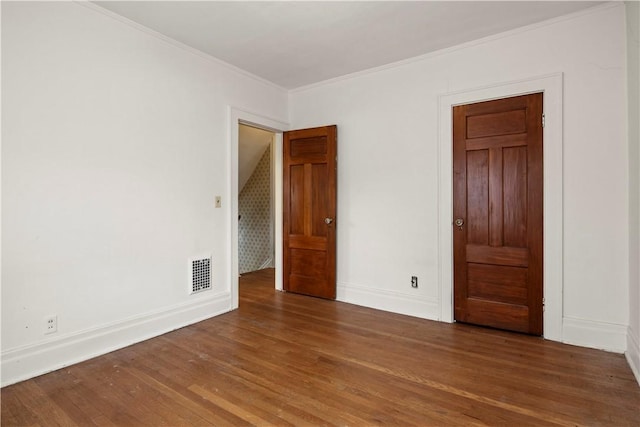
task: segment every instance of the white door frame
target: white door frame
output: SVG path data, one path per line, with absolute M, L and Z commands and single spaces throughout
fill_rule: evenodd
M 543 111 L 546 123 L 543 132 L 543 228 L 543 290 L 545 303 L 543 317 L 544 338 L 562 342 L 563 307 L 563 97 L 563 77 L 562 72 L 544 76 L 486 87 L 469 89 L 441 95 L 439 99 L 439 161 L 439 218 L 438 222 L 439 248 L 438 252 L 440 321 L 454 322 L 453 301 L 453 178 L 453 163 L 452 107 L 459 105 L 539 92 L 544 92 Z
M 275 223 L 274 238 L 274 246 L 275 284 L 276 289 L 282 290 L 282 203 L 282 133 L 289 129 L 289 124 L 230 106 L 228 106 L 228 143 L 229 149 L 228 156 L 229 184 L 227 189 L 229 196 L 229 200 L 227 214 L 229 219 L 228 246 L 230 250 L 228 258 L 228 265 L 231 300 L 231 309 L 237 309 L 239 302 L 238 294 L 239 290 L 238 241 L 238 173 L 239 124 L 244 124 L 270 131 L 275 133 L 272 151 L 273 196 L 274 206 L 273 210 Z

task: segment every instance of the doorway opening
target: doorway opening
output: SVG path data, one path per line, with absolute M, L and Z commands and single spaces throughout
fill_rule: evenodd
M 274 267 L 275 257 L 274 238 L 273 161 L 273 147 L 276 133 L 244 124 L 239 124 L 238 171 L 238 266 L 240 275 L 252 272 Z
M 272 262 L 275 278 L 274 288 L 282 291 L 282 146 L 283 132 L 289 129 L 289 124 L 229 106 L 229 131 L 228 135 L 229 147 L 229 183 L 228 192 L 230 199 L 227 212 L 229 223 L 230 236 L 228 235 L 229 254 L 228 263 L 228 280 L 231 299 L 230 310 L 237 309 L 239 302 L 239 277 L 240 273 L 239 258 L 239 216 L 242 221 L 239 211 L 239 195 L 241 190 L 239 184 L 240 173 L 239 168 L 240 135 L 241 125 L 268 132 L 272 134 L 270 153 L 270 161 L 271 199 L 270 203 L 271 221 Z

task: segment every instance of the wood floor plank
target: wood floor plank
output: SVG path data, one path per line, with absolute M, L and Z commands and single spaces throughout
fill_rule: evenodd
M 167 386 L 166 384 L 148 375 L 142 371 L 133 369 L 133 373 L 144 382 L 154 387 L 167 398 L 169 402 L 173 402 L 173 406 L 174 410 L 180 410 L 180 412 L 184 412 L 183 408 L 192 413 L 188 421 L 188 425 L 205 425 L 228 426 L 239 425 L 235 420 L 230 420 L 220 416 L 219 412 L 208 408 L 196 400 L 190 398 L 182 393 L 178 393 L 175 388 Z
M 341 355 L 333 353 L 326 353 L 325 348 L 335 348 L 339 347 L 342 354 L 351 350 L 345 348 L 346 342 L 341 346 L 336 343 L 329 343 L 322 340 L 329 335 L 328 331 L 324 331 L 319 328 L 314 331 L 307 330 L 306 334 L 312 338 L 308 342 L 302 343 L 306 347 L 311 348 L 315 351 L 335 359 L 341 359 L 344 361 L 355 361 Z M 400 374 L 391 370 L 385 369 L 380 371 L 391 376 L 400 377 L 412 381 L 419 377 L 414 374 L 410 374 L 404 373 Z M 377 351 L 374 349 L 359 348 L 352 351 L 356 354 L 362 354 L 367 352 L 369 357 Z M 398 362 L 397 355 L 391 353 L 387 348 L 381 351 Z M 403 365 L 408 366 L 414 365 L 414 360 L 408 358 Z M 436 387 L 443 391 L 447 391 L 456 390 L 453 387 Z M 368 366 L 369 370 L 379 368 L 379 365 L 372 364 Z M 381 363 L 386 366 L 392 361 L 386 360 Z M 435 367 L 441 374 L 444 367 Z M 358 340 L 349 339 L 349 345 Z M 469 372 L 461 372 L 468 377 Z M 430 386 L 434 386 L 435 382 L 430 382 Z M 501 404 L 503 408 L 508 406 L 505 404 Z M 301 321 L 297 321 L 296 324 L 300 325 Z M 485 403 L 490 402 L 486 398 Z M 467 397 L 472 395 L 468 393 Z M 480 401 L 480 398 L 474 399 Z M 457 394 L 463 395 L 462 392 Z M 271 335 L 272 338 L 276 335 Z
M 246 386 L 246 394 L 241 397 L 246 397 L 250 400 L 252 405 L 264 411 L 270 412 L 285 422 L 275 422 L 276 425 L 283 425 L 286 423 L 296 426 L 313 425 L 335 425 L 335 423 L 330 423 L 323 415 L 321 411 L 315 411 L 307 407 L 293 403 L 288 403 L 296 396 L 288 396 L 288 398 L 279 390 L 275 390 L 274 384 L 262 380 L 263 376 L 254 376 L 243 370 L 238 370 L 238 372 L 223 372 L 222 375 L 230 379 L 240 382 Z
M 367 382 L 371 383 L 372 374 L 377 373 L 384 375 L 387 389 L 394 379 L 398 379 L 423 385 L 427 385 L 439 391 L 451 394 L 452 393 L 456 394 L 460 397 L 468 398 L 473 398 L 477 403 L 492 404 L 491 399 L 482 399 L 476 395 L 469 393 L 464 393 L 452 387 L 445 386 L 439 383 L 432 381 L 421 381 L 419 377 L 414 374 L 409 374 L 384 368 L 385 364 L 379 365 L 375 363 L 364 363 L 358 360 L 353 359 L 343 354 L 330 353 L 323 349 L 328 348 L 334 348 L 337 346 L 324 343 L 317 345 L 312 342 L 304 343 L 304 348 L 310 348 L 317 353 L 322 354 L 332 360 L 337 361 L 343 364 L 360 365 L 368 370 L 367 375 Z M 291 372 L 296 369 L 294 360 L 289 368 Z M 499 404 L 502 409 L 510 408 L 508 404 Z M 259 365 L 265 361 L 255 360 L 251 363 Z M 352 401 L 349 408 L 353 411 L 355 406 Z M 413 361 L 407 361 L 406 366 L 411 365 Z M 343 391 L 341 395 L 342 400 L 346 398 Z M 436 424 L 439 420 L 429 420 L 431 422 Z M 532 415 L 532 413 L 527 414 L 520 411 L 522 415 Z M 372 349 L 368 349 L 369 353 L 376 352 Z M 361 349 L 360 351 L 364 353 L 367 349 Z M 340 351 L 346 351 L 343 346 Z M 317 367 L 313 367 L 314 371 L 317 371 Z M 285 360 L 280 363 L 288 363 Z M 349 368 L 353 369 L 354 365 Z M 541 419 L 537 416 L 538 420 Z
M 61 408 L 33 382 L 30 382 L 17 392 L 17 396 L 21 404 L 24 405 L 25 410 L 29 411 L 37 420 L 37 425 L 66 426 L 75 426 L 76 424 L 62 407 Z
M 108 354 L 1 390 L 1 426 L 97 425 L 102 426 L 244 426 L 369 426 L 373 425 L 422 426 L 640 426 L 640 389 L 622 355 L 550 342 L 540 338 L 467 325 L 441 323 L 273 290 L 273 269 L 243 275 L 240 281 L 240 309 Z
M 22 404 L 19 398 L 19 393 L 20 389 L 16 387 L 4 387 L 1 392 L 1 398 L 0 402 L 5 401 L 13 403 L 9 405 L 2 405 L 2 409 L 0 413 L 0 419 L 2 425 L 19 426 L 34 426 L 38 425 L 38 420 L 36 416 L 29 411 L 27 407 Z
M 74 422 L 79 425 L 96 425 L 95 419 L 99 419 L 103 415 L 92 403 L 85 400 L 76 392 L 76 388 L 74 382 L 69 381 L 64 378 L 65 374 L 61 369 L 48 375 L 44 375 L 37 378 L 34 381 L 43 391 L 54 402 L 65 411 Z

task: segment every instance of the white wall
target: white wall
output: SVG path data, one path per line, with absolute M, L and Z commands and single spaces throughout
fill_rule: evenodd
M 610 4 L 580 14 L 521 29 L 400 64 L 297 90 L 290 93 L 290 119 L 293 129 L 337 123 L 339 131 L 338 210 L 338 299 L 350 302 L 428 318 L 438 318 L 438 257 L 451 255 L 438 253 L 438 95 L 561 72 L 564 76 L 564 228 L 563 341 L 622 352 L 626 347 L 626 332 L 629 319 L 628 288 L 629 221 L 627 169 L 624 5 Z M 410 286 L 410 275 L 419 275 L 420 287 L 414 290 Z
M 6 384 L 99 354 L 231 309 L 229 258 L 230 239 L 228 117 L 229 105 L 279 120 L 287 116 L 287 92 L 118 20 L 92 7 L 70 2 L 2 2 L 2 359 L 2 384 Z M 187 259 L 204 253 L 213 255 L 213 290 L 189 297 L 187 290 Z M 43 335 L 45 316 L 58 315 L 58 333 Z M 222 195 L 223 209 L 214 209 L 214 195 Z
M 628 93 L 628 127 L 629 149 L 629 234 L 630 238 L 629 245 L 629 327 L 627 341 L 627 357 L 639 383 L 640 381 L 640 39 L 640 3 L 630 0 L 626 5 L 627 27 L 627 71 Z

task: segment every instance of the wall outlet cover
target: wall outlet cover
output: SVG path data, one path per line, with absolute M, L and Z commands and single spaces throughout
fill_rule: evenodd
M 53 315 L 55 316 L 50 316 L 45 318 L 45 329 L 44 333 L 47 334 L 51 334 L 57 332 L 57 316 Z

